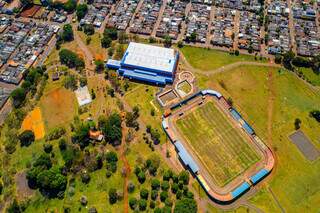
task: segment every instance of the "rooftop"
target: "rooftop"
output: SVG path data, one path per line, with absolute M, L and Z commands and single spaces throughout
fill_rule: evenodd
M 124 56 L 122 60 L 122 64 L 132 66 L 139 67 L 166 72 L 173 72 L 175 64 L 175 54 L 173 49 L 166 48 L 149 45 L 131 42 L 128 47 Z

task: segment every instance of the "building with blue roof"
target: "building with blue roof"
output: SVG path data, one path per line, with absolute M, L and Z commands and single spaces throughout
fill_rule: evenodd
M 197 164 L 192 157 L 187 151 L 183 145 L 180 141 L 176 141 L 174 144 L 178 152 L 178 154 L 183 163 L 190 168 L 193 173 L 196 174 L 199 170 L 199 168 Z
M 118 74 L 127 78 L 134 80 L 143 81 L 149 83 L 160 85 L 164 85 L 173 83 L 178 62 L 179 54 L 173 49 L 143 44 L 132 42 L 131 41 L 121 61 L 117 61 L 110 59 L 107 62 L 106 67 L 112 69 L 117 69 Z

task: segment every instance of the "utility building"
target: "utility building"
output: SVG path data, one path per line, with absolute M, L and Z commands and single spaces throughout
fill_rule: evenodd
M 132 42 L 131 41 L 121 61 L 118 61 L 110 59 L 107 62 L 106 67 L 112 69 L 117 69 L 118 74 L 127 78 L 134 80 L 143 81 L 154 84 L 161 85 L 169 84 L 173 83 L 176 70 L 178 62 L 179 54 L 173 49 Z

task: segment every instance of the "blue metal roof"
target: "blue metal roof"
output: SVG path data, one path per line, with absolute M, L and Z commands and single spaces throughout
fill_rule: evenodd
M 269 171 L 265 169 L 262 169 L 254 175 L 250 177 L 251 182 L 254 184 L 258 183 L 258 182 L 264 178 L 269 172 Z
M 250 125 L 246 122 L 244 122 L 242 126 L 248 134 L 253 135 L 254 133 L 254 131 Z
M 234 199 L 241 195 L 242 194 L 250 188 L 250 184 L 247 182 L 243 182 L 243 183 L 232 191 L 231 194 L 233 198 Z
M 146 81 L 151 83 L 162 84 L 162 85 L 168 83 L 166 82 L 172 83 L 173 79 L 165 76 L 158 75 L 154 73 L 146 72 L 148 71 L 138 70 L 137 69 L 133 70 L 125 69 L 121 68 L 120 70 L 119 68 L 119 73 L 122 73 L 123 76 L 128 78 L 137 80 Z
M 107 68 L 115 69 L 119 69 L 121 65 L 119 64 L 122 62 L 115 60 L 109 59 L 106 64 Z
M 178 154 L 181 159 L 186 166 L 190 166 L 189 167 L 193 173 L 195 173 L 199 171 L 199 167 L 198 166 L 191 156 L 184 147 L 180 141 L 176 141 L 174 144 L 176 147 L 178 151 Z
M 230 111 L 230 112 L 232 116 L 235 120 L 240 120 L 242 118 L 240 114 L 234 109 L 232 108 Z

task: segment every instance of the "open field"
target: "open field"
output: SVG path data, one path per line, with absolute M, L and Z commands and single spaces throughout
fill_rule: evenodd
M 77 102 L 74 93 L 68 90 L 63 87 L 59 87 L 57 88 L 53 88 L 52 90 L 46 91 L 40 101 L 40 107 L 43 114 L 44 119 L 47 130 L 61 125 L 68 125 L 68 123 L 72 121 L 77 111 Z
M 197 74 L 201 88 L 213 88 L 221 92 L 226 97 L 232 97 L 234 103 L 245 119 L 250 123 L 257 133 L 265 141 L 267 141 L 268 101 L 269 96 L 268 83 L 268 70 L 272 73 L 273 80 L 271 85 L 274 92 L 274 107 L 272 119 L 272 143 L 268 145 L 273 149 L 276 159 L 276 165 L 273 172 L 262 185 L 265 190 L 263 197 L 269 197 L 270 199 L 255 199 L 255 196 L 249 201 L 258 207 L 266 208 L 269 204 L 271 198 L 275 204 L 275 199 L 270 192 L 271 189 L 281 207 L 288 212 L 315 212 L 319 209 L 320 193 L 320 185 L 318 184 L 320 177 L 320 161 L 310 162 L 303 156 L 294 144 L 290 141 L 288 137 L 294 130 L 294 120 L 299 117 L 302 121 L 301 128 L 306 135 L 319 150 L 320 148 L 320 143 L 318 143 L 320 136 L 320 125 L 308 115 L 310 110 L 316 109 L 320 109 L 320 92 L 311 88 L 292 73 L 285 71 L 278 72 L 277 68 L 270 69 L 266 67 L 252 66 L 241 66 L 236 69 L 214 75 L 210 78 Z
M 214 102 L 210 101 L 199 107 L 193 111 L 178 119 L 177 122 L 178 129 L 182 134 L 190 145 L 202 163 L 207 169 L 210 175 L 219 187 L 223 187 L 224 186 L 255 163 L 259 161 L 260 157 L 248 143 L 241 133 L 239 128 L 233 126 L 226 114 L 215 106 Z
M 256 61 L 254 56 L 240 54 L 239 56 L 231 55 L 227 52 L 216 50 L 215 50 L 186 46 L 180 49 L 180 50 L 183 54 L 187 60 L 194 68 L 199 69 L 205 71 L 216 69 L 223 66 L 237 62 L 242 61 Z M 257 62 L 261 62 L 263 61 L 257 60 Z
M 30 112 L 29 112 L 25 119 L 23 120 L 21 129 L 24 131 L 25 130 L 32 130 L 34 133 L 36 141 L 44 137 L 45 133 L 44 123 L 42 117 L 41 113 L 41 109 L 38 107 L 37 107 Z

